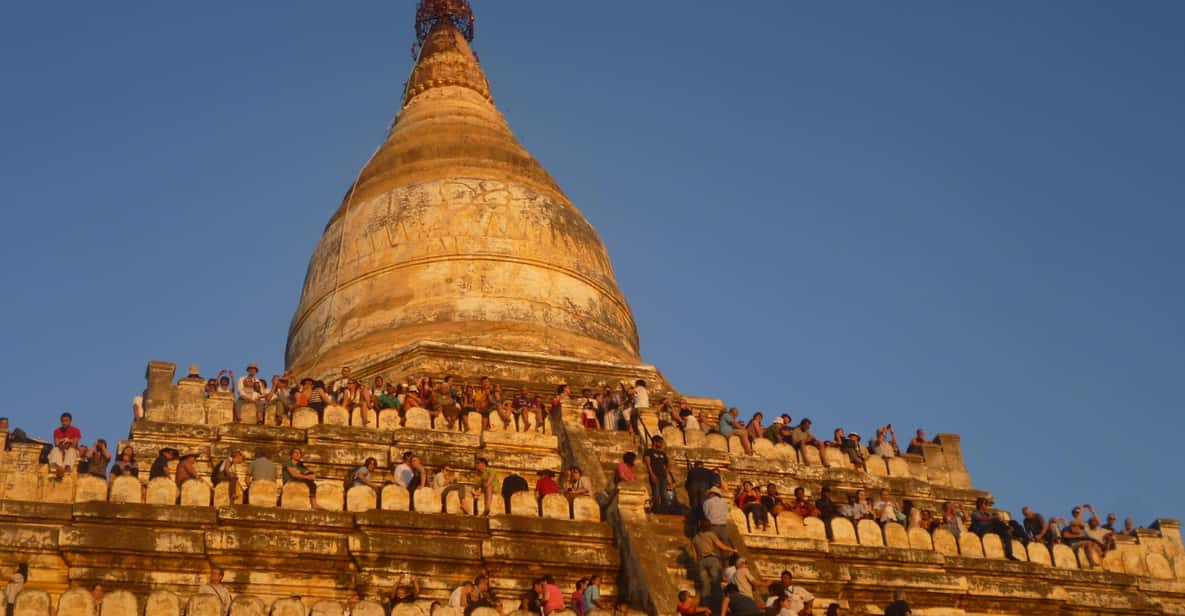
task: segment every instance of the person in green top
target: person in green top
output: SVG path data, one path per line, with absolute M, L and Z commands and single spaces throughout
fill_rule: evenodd
M 397 410 L 401 410 L 401 404 L 396 390 L 396 386 L 392 383 L 388 383 L 382 393 L 378 397 L 378 404 L 379 410 L 393 408 Z
M 481 492 L 484 506 L 484 511 L 483 515 L 489 516 L 492 497 L 494 490 L 494 471 L 488 467 L 488 461 L 484 458 L 477 458 L 475 468 L 479 477 L 479 488 Z
M 303 452 L 301 448 L 297 447 L 292 449 L 289 460 L 285 461 L 282 466 L 282 477 L 285 484 L 291 481 L 302 482 L 308 486 L 310 504 L 311 508 L 319 510 L 323 509 L 316 501 L 316 492 L 315 473 L 306 467 L 302 462 Z

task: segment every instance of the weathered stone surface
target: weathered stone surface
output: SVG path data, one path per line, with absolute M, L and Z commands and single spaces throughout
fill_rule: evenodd
M 355 606 L 351 612 L 351 616 L 386 616 L 385 612 L 380 604 L 370 601 L 362 601 Z
M 199 479 L 190 479 L 181 486 L 180 504 L 186 506 L 210 506 L 212 502 L 212 493 L 210 485 L 203 480 Z
M 304 606 L 298 599 L 288 598 L 276 600 L 272 605 L 270 616 L 306 616 L 306 610 Z
M 1056 544 L 1052 546 L 1052 555 L 1054 566 L 1065 569 L 1078 569 L 1078 561 L 1074 552 L 1070 547 L 1063 544 Z
M 695 429 L 686 429 L 683 434 L 685 446 L 689 448 L 702 448 L 707 446 L 707 437 L 703 431 Z
M 431 417 L 429 412 L 423 408 L 415 407 L 405 411 L 404 423 L 404 427 L 416 429 L 431 429 Z
M 257 480 L 252 482 L 248 492 L 249 500 L 249 504 L 253 506 L 264 507 L 276 507 L 279 499 L 279 486 L 275 481 L 263 480 Z
M 728 443 L 728 439 L 721 434 L 717 433 L 713 433 L 706 435 L 705 444 L 708 448 L 723 452 L 729 451 Z
M 354 512 L 360 512 L 373 510 L 377 508 L 377 503 L 378 499 L 375 490 L 369 486 L 363 485 L 350 487 L 346 495 L 346 505 L 347 511 Z
M 1030 542 L 1027 547 L 1027 554 L 1029 562 L 1047 566 L 1052 566 L 1052 558 L 1049 549 L 1043 544 L 1035 542 Z
M 816 517 L 810 516 L 803 519 L 803 526 L 808 538 L 821 541 L 827 541 L 827 531 L 823 521 Z M 847 526 L 851 528 L 850 521 Z
M 40 483 L 39 500 L 46 502 L 59 503 L 69 503 L 74 501 L 74 492 L 77 476 L 73 473 L 69 473 L 61 481 L 55 481 L 45 477 Z
M 911 474 L 908 463 L 901 457 L 886 458 L 886 463 L 889 476 L 894 477 L 910 477 Z
M 6 474 L 4 485 L 4 498 L 11 500 L 22 500 L 33 501 L 40 500 L 39 478 L 36 474 L 29 472 L 11 471 Z
M 75 502 L 107 501 L 108 483 L 103 479 L 94 475 L 82 474 L 76 483 L 74 501 Z
M 346 408 L 336 405 L 330 405 L 323 410 L 323 418 L 321 423 L 326 425 L 341 426 L 350 426 L 351 414 Z M 293 427 L 302 427 L 297 425 L 294 413 Z M 371 421 L 371 428 L 375 424 Z M 309 425 L 314 425 L 315 423 Z
M 186 616 L 222 616 L 224 607 L 218 597 L 212 594 L 195 594 L 188 599 L 186 609 Z
M 381 508 L 385 510 L 406 511 L 410 511 L 410 496 L 406 488 L 392 484 L 383 487 L 381 497 Z
M 1028 561 L 1026 546 L 1018 540 L 1012 539 L 1013 556 L 1019 560 L 1024 561 Z
M 663 440 L 668 447 L 683 447 L 685 442 L 684 443 L 683 433 L 679 428 L 672 426 L 667 426 L 662 432 Z
M 128 476 L 117 476 L 111 480 L 109 501 L 115 503 L 138 503 L 142 502 L 142 485 L 138 479 Z
M 169 591 L 161 591 L 152 592 L 146 599 L 144 612 L 145 616 L 150 614 L 154 616 L 181 616 L 182 608 L 182 604 L 180 598 L 175 594 Z
M 785 443 L 778 443 L 773 446 L 773 457 L 784 462 L 794 464 L 798 463 L 798 456 L 797 451 L 791 446 Z
M 877 523 L 871 520 L 864 519 L 859 521 L 857 525 L 857 532 L 860 545 L 875 547 L 884 547 L 884 542 L 881 529 Z
M 440 513 L 442 510 L 442 499 L 439 493 L 433 487 L 423 487 L 415 490 L 414 497 L 415 511 L 422 513 Z
M 280 506 L 286 509 L 308 510 L 312 508 L 310 497 L 309 488 L 305 483 L 297 481 L 287 481 L 283 486 L 280 501 Z
M 309 613 L 310 616 L 343 616 L 343 606 L 335 601 L 323 600 L 315 603 L 312 607 Z
M 950 532 L 943 528 L 936 528 L 931 534 L 934 550 L 939 553 L 944 555 L 955 556 L 959 555 L 959 545 L 955 538 Z
M 985 558 L 1001 559 L 1005 558 L 1003 545 L 998 535 L 987 533 L 981 539 L 983 554 Z
M 855 529 L 852 524 L 847 518 L 839 517 L 830 519 L 830 524 L 834 543 L 848 545 L 854 545 L 858 544 L 857 535 Z
M 58 603 L 57 616 L 98 616 L 94 601 L 89 592 L 80 588 L 74 588 L 63 593 L 59 599 Z
M 960 534 L 958 539 L 959 549 L 959 554 L 965 557 L 972 558 L 983 558 L 984 554 L 982 544 L 980 538 L 973 532 L 965 531 Z
M 1145 561 L 1149 575 L 1154 578 L 1167 579 L 1171 579 L 1175 577 L 1172 565 L 1164 555 L 1157 553 L 1151 553 L 1146 556 Z
M 752 445 L 756 456 L 768 459 L 774 457 L 774 444 L 766 438 L 758 438 L 753 441 Z
M 803 519 L 794 512 L 787 510 L 777 515 L 772 526 L 776 531 L 779 536 L 787 537 L 806 538 L 806 531 Z
M 14 616 L 50 616 L 50 609 L 51 605 L 49 595 L 45 592 L 40 590 L 24 589 L 17 597 L 15 605 Z
M 573 517 L 572 518 L 579 521 L 600 521 L 601 517 L 600 506 L 592 496 L 579 496 L 572 500 Z
M 378 428 L 381 430 L 396 430 L 402 427 L 401 419 L 399 413 L 396 409 L 383 409 L 378 416 Z
M 510 500 L 510 514 L 518 516 L 539 516 L 538 504 L 532 492 L 528 491 L 514 493 Z M 495 496 L 496 501 L 499 497 Z
M 570 519 L 569 510 L 569 502 L 566 497 L 559 494 L 548 494 L 541 501 L 543 517 L 555 519 Z
M 876 455 L 871 455 L 865 460 L 865 464 L 868 474 L 875 476 L 882 477 L 888 476 L 888 470 L 887 463 L 883 457 Z
M 391 616 L 428 616 L 424 609 L 415 604 L 404 603 L 394 606 L 391 612 Z
M 923 529 L 918 527 L 908 529 L 909 548 L 916 550 L 922 550 L 929 551 L 934 550 L 934 545 L 932 540 L 930 534 Z
M 146 502 L 150 504 L 155 504 L 172 505 L 178 503 L 178 490 L 174 479 L 163 477 L 157 477 L 149 481 L 147 487 Z
M 140 616 L 140 612 L 137 598 L 131 593 L 125 590 L 118 590 L 105 593 L 99 616 Z
M 317 487 L 316 502 L 323 509 L 330 511 L 342 511 L 344 504 L 343 483 L 338 480 L 316 480 Z
M 905 527 L 900 524 L 894 522 L 890 522 L 885 524 L 883 529 L 885 545 L 889 547 L 908 549 L 910 546 L 909 537 Z
M 380 428 L 379 415 L 374 409 L 364 409 L 357 407 L 350 412 L 349 419 L 349 425 L 356 427 L 367 429 L 376 429 Z M 393 427 L 383 429 L 391 430 L 398 427 L 398 413 L 396 413 L 395 423 Z M 390 418 L 388 418 L 388 424 L 390 424 Z
M 313 408 L 301 407 L 293 411 L 291 422 L 292 427 L 298 429 L 305 429 L 319 424 L 318 414 Z M 336 408 L 340 411 L 345 411 L 339 407 L 329 407 Z M 326 412 L 330 410 L 327 407 Z
M 230 610 L 230 616 L 268 616 L 267 608 L 263 601 L 257 597 L 247 596 L 237 596 L 232 599 Z

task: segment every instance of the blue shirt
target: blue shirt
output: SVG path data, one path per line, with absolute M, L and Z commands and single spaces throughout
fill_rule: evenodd
M 718 431 L 726 437 L 730 436 L 735 429 L 731 422 L 731 415 L 727 413 L 722 413 L 718 422 Z
M 600 590 L 598 585 L 590 585 L 585 590 L 583 594 L 584 608 L 585 614 L 595 609 L 599 609 L 592 603 L 600 598 Z

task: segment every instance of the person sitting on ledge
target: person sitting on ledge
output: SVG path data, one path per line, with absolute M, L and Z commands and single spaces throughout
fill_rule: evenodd
M 1107 514 L 1107 522 L 1104 524 L 1102 524 L 1102 528 L 1115 533 L 1118 529 L 1116 527 L 1117 519 L 1118 519 L 1116 514 L 1112 512 Z
M 81 430 L 72 424 L 72 414 L 68 412 L 63 412 L 60 416 L 60 426 L 54 429 L 52 435 L 52 443 L 59 444 L 63 439 L 70 440 L 73 447 L 76 450 L 82 438 Z
M 1127 517 L 1124 521 L 1124 529 L 1118 533 L 1125 536 L 1133 537 L 1137 537 L 1136 526 L 1134 525 L 1134 521 L 1131 517 Z
M 841 513 L 850 520 L 855 523 L 862 519 L 874 519 L 865 497 L 863 489 L 859 489 L 854 493 L 849 495 L 847 504 L 841 507 Z
M 1087 526 L 1084 532 L 1088 538 L 1100 548 L 1101 555 L 1105 555 L 1109 551 L 1115 549 L 1116 545 L 1113 532 L 1102 527 L 1098 516 L 1092 516 L 1088 522 Z
M 150 468 L 149 479 L 154 479 L 158 477 L 171 478 L 172 475 L 168 465 L 170 461 L 177 459 L 179 456 L 179 451 L 171 447 L 166 447 L 159 450 L 157 458 L 154 461 Z
M 352 476 L 352 486 L 368 486 L 378 493 L 383 486 L 382 482 L 375 480 L 374 474 L 378 466 L 376 457 L 367 457 L 362 466 L 355 470 Z
M 702 430 L 702 427 L 698 418 L 692 409 L 688 408 L 684 408 L 679 411 L 679 416 L 682 422 L 684 431 L 691 430 Z
M 413 455 L 409 461 L 409 465 L 411 472 L 411 477 L 408 482 L 407 487 L 409 494 L 411 510 L 415 511 L 415 492 L 420 488 L 429 486 L 428 472 L 420 457 Z
M 190 451 L 181 456 L 176 470 L 175 479 L 176 484 L 179 488 L 188 480 L 198 478 L 196 462 L 199 453 Z
M 409 574 L 405 574 L 400 577 L 387 602 L 388 609 L 394 610 L 395 606 L 402 604 L 413 604 L 417 601 L 421 590 L 419 580 Z
M 404 451 L 401 456 L 401 463 L 396 466 L 393 472 L 394 475 L 393 480 L 394 484 L 402 487 L 407 488 L 414 475 L 410 463 L 414 453 L 410 451 Z
M 97 439 L 94 443 L 92 448 L 86 453 L 85 459 L 86 467 L 85 472 L 82 468 L 82 464 L 80 462 L 79 470 L 93 476 L 105 479 L 107 478 L 107 467 L 111 460 L 111 454 L 104 439 Z
M 1078 519 L 1072 519 L 1066 528 L 1062 530 L 1061 536 L 1064 543 L 1079 553 L 1085 553 L 1089 567 L 1093 568 L 1099 565 L 1102 559 L 1102 551 L 1100 546 L 1089 539 L 1085 532 L 1084 524 Z
M 470 506 L 467 491 L 467 487 L 457 481 L 456 472 L 446 466 L 433 476 L 432 485 L 441 498 L 443 502 L 447 502 L 447 495 L 451 492 L 458 492 L 460 510 L 466 515 L 471 515 Z
M 700 615 L 707 616 L 712 616 L 711 608 L 699 605 L 696 597 L 686 590 L 680 590 L 677 596 L 678 602 L 676 609 L 678 616 L 696 616 Z
M 62 438 L 51 450 L 48 457 L 48 463 L 52 481 L 62 481 L 66 473 L 72 473 L 79 461 L 79 455 L 78 451 L 74 446 L 74 442 L 68 438 Z
M 614 480 L 615 485 L 625 482 L 633 481 L 635 478 L 635 473 L 633 467 L 637 458 L 637 453 L 630 451 L 624 454 L 621 461 L 615 469 Z
M 271 409 L 274 417 L 275 425 L 279 426 L 291 421 L 291 413 L 294 408 L 292 392 L 289 388 L 287 378 L 283 376 L 273 375 L 271 388 L 265 393 L 261 399 L 265 409 Z M 261 417 L 259 423 L 263 423 L 263 419 L 266 415 L 266 410 Z
M 988 533 L 996 534 L 1000 539 L 1005 556 L 1010 560 L 1021 560 L 1013 555 L 1012 537 L 1009 526 L 994 513 L 987 509 L 993 503 L 985 497 L 979 497 L 976 501 L 976 508 L 971 517 L 971 531 L 981 537 Z
M 215 486 L 221 483 L 228 483 L 228 496 L 230 504 L 235 504 L 239 494 L 239 483 L 238 466 L 243 463 L 243 453 L 239 450 L 233 450 L 222 462 L 215 466 L 212 476 L 212 481 Z
M 730 583 L 724 589 L 724 597 L 721 604 L 720 612 L 722 616 L 759 616 L 763 613 L 758 607 L 753 599 L 741 593 L 737 584 Z
M 347 366 L 341 367 L 341 369 L 339 378 L 333 381 L 329 392 L 335 401 L 341 393 L 352 379 L 351 374 L 351 367 Z
M 907 449 L 907 453 L 914 454 L 923 454 L 923 445 L 927 444 L 925 431 L 919 427 L 916 432 L 915 437 L 911 439 L 910 443 Z
M 753 451 L 747 428 L 740 420 L 738 416 L 739 410 L 735 407 L 730 407 L 727 412 L 721 414 L 718 424 L 719 432 L 727 438 L 735 434 L 741 442 L 743 451 L 748 455 L 753 455 Z
M 1026 543 L 1030 543 L 1034 542 L 1046 544 L 1051 544 L 1055 533 L 1051 531 L 1050 526 L 1041 514 L 1037 513 L 1029 506 L 1022 507 L 1022 514 L 1023 518 L 1022 525 L 1025 535 Z
M 378 410 L 393 409 L 399 410 L 402 407 L 398 396 L 397 386 L 393 383 L 387 383 L 384 390 L 377 398 L 377 402 Z
M 807 464 L 807 458 L 804 449 L 808 447 L 817 448 L 822 466 L 829 467 L 825 454 L 825 450 L 826 444 L 816 438 L 810 430 L 812 423 L 810 419 L 805 418 L 800 421 L 799 425 L 791 431 L 791 445 L 799 451 L 803 464 Z
M 769 482 L 766 486 L 764 493 L 761 497 L 762 503 L 768 512 L 776 518 L 781 513 L 786 510 L 789 506 L 782 498 L 775 483 Z
M 856 470 L 861 470 L 867 473 L 866 457 L 860 445 L 860 435 L 855 432 L 849 433 L 841 446 L 841 452 L 845 454 Z
M 139 471 L 133 448 L 129 445 L 125 445 L 120 454 L 111 468 L 111 477 L 113 478 L 117 476 L 126 475 L 134 477 L 138 477 Z
M 832 518 L 840 516 L 840 505 L 832 499 L 832 489 L 828 484 L 821 487 L 821 494 L 820 498 L 816 500 L 815 505 L 818 517 L 825 522 L 829 522 Z
M 328 407 L 332 400 L 328 392 L 326 392 L 324 382 L 317 380 L 312 382 L 312 390 L 308 398 L 307 406 L 317 412 L 318 417 L 318 421 L 322 421 L 324 409 Z
M 255 363 L 249 363 L 246 368 L 246 374 L 239 379 L 237 388 L 238 398 L 234 405 L 234 422 L 242 422 L 244 409 L 249 409 L 255 411 L 256 423 L 262 424 L 265 406 L 263 399 L 268 392 L 265 391 L 266 387 L 262 381 L 256 377 L 259 369 Z
M 877 522 L 882 525 L 891 522 L 905 523 L 906 517 L 892 497 L 887 489 L 882 488 L 879 493 L 879 498 L 874 504 L 872 510 Z
M 591 496 L 591 485 L 588 478 L 583 476 L 582 469 L 577 466 L 573 466 L 569 471 L 569 478 L 564 490 L 564 494 L 570 502 L 580 496 Z
M 764 417 L 763 412 L 757 411 L 746 425 L 745 430 L 750 446 L 757 441 L 756 439 L 764 437 L 765 428 L 762 425 Z
M 290 458 L 284 462 L 282 467 L 284 483 L 295 481 L 303 483 L 308 487 L 309 495 L 309 503 L 311 508 L 317 510 L 323 509 L 316 501 L 316 474 L 302 462 L 303 456 L 302 448 L 296 447 L 291 450 Z
M 535 487 L 536 498 L 541 502 L 546 495 L 553 494 L 559 494 L 560 488 L 554 478 L 555 472 L 549 469 L 545 469 L 538 472 L 538 477 Z
M 818 518 L 819 512 L 816 506 L 810 500 L 806 498 L 804 487 L 799 486 L 795 488 L 793 493 L 794 499 L 790 504 L 789 508 L 802 518 L 813 516 Z
M 895 431 L 890 423 L 885 426 L 881 427 L 876 430 L 876 436 L 869 443 L 869 449 L 872 454 L 887 458 L 895 457 L 899 451 Z
M 768 512 L 765 507 L 761 502 L 760 494 L 754 487 L 751 481 L 744 481 L 739 489 L 735 499 L 736 506 L 740 508 L 747 516 L 751 518 L 754 526 L 764 532 L 768 529 L 769 521 L 768 516 Z
M 477 488 L 481 495 L 483 507 L 483 515 L 488 517 L 491 513 L 491 506 L 493 494 L 494 476 L 494 471 L 489 467 L 487 459 L 483 457 L 476 458 L 475 469 L 478 476 L 478 483 Z

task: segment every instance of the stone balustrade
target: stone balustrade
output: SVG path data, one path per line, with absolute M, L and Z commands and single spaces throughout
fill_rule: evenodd
M 813 516 L 803 519 L 789 510 L 771 517 L 771 523 L 766 531 L 759 530 L 740 509 L 732 508 L 729 515 L 748 546 L 763 545 L 777 549 L 782 539 L 815 541 L 819 549 L 827 550 L 829 545 L 841 545 L 925 551 L 952 557 L 1004 560 L 1005 554 L 999 536 L 986 533 L 982 538 L 969 531 L 962 531 L 957 538 L 950 531 L 940 527 L 930 533 L 920 528 L 907 529 L 896 522 L 881 524 L 865 519 L 854 524 L 850 519 L 840 517 L 831 519 L 829 524 Z M 1157 529 L 1142 529 L 1138 537 L 1117 536 L 1117 549 L 1108 552 L 1100 568 L 1104 572 L 1125 574 L 1167 580 L 1185 580 L 1185 549 L 1182 545 L 1179 521 L 1163 519 L 1156 522 Z M 1033 565 L 1063 569 L 1089 569 L 1085 554 L 1060 543 L 1049 547 L 1040 543 L 1031 543 L 1027 546 L 1012 539 L 1014 556 Z
M 340 616 L 348 613 L 352 616 L 387 616 L 383 606 L 377 600 L 365 599 L 348 606 L 346 602 L 325 599 L 305 600 L 297 597 L 277 599 L 269 602 L 261 598 L 248 595 L 232 596 L 229 609 L 213 594 L 182 595 L 169 591 L 157 591 L 147 595 L 138 595 L 122 590 L 108 591 L 101 602 L 96 602 L 90 593 L 79 587 L 65 591 L 55 598 L 44 590 L 26 589 L 18 595 L 14 608 L 14 616 Z M 422 600 L 412 603 L 400 604 L 390 613 L 394 616 L 463 616 L 461 611 L 430 600 Z M 518 607 L 517 601 L 504 600 L 501 613 L 515 614 Z M 478 608 L 472 616 L 498 616 L 499 611 L 488 608 Z M 564 610 L 553 612 L 554 616 L 575 616 L 575 612 Z M 594 610 L 586 616 L 610 616 L 608 611 Z M 628 616 L 642 616 L 631 609 Z
M 60 503 L 101 502 L 191 507 L 222 507 L 230 504 L 227 483 L 211 486 L 205 479 L 191 479 L 178 488 L 172 479 L 156 478 L 143 484 L 136 478 L 125 476 L 115 477 L 108 481 L 92 475 L 68 475 L 61 481 L 51 480 L 47 474 L 10 472 L 3 475 L 5 490 L 0 499 Z M 462 514 L 460 490 L 448 490 L 442 495 L 431 487 L 418 488 L 412 495 L 405 487 L 393 484 L 382 486 L 381 493 L 369 486 L 359 485 L 344 489 L 342 480 L 318 480 L 316 502 L 323 510 L 358 513 L 375 510 L 392 511 L 412 511 L 428 514 Z M 517 516 L 596 522 L 601 520 L 600 506 L 592 496 L 580 496 L 571 501 L 558 494 L 547 495 L 540 501 L 531 491 L 513 494 L 508 511 L 500 494 L 494 496 L 501 513 Z M 294 480 L 283 484 L 273 481 L 261 480 L 253 483 L 249 492 L 248 506 L 311 510 L 308 485 Z M 480 514 L 477 496 L 470 486 L 465 486 L 470 516 Z

